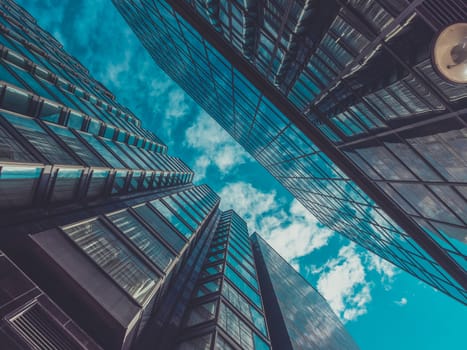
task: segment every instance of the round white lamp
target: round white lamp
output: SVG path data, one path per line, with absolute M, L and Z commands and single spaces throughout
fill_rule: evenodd
M 467 23 L 457 23 L 449 26 L 439 33 L 439 34 L 435 41 L 432 54 L 434 65 L 442 76 L 451 82 L 461 84 L 467 84 Z

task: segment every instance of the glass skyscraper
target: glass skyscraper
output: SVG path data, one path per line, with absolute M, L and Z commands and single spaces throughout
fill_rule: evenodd
M 255 232 L 251 238 L 261 286 L 263 301 L 265 305 L 267 321 L 271 336 L 271 341 L 274 349 L 288 350 L 305 348 L 337 350 L 344 349 L 359 349 L 348 334 L 324 298 L 298 273 L 263 239 Z
M 116 6 L 159 66 L 177 83 L 324 224 L 463 303 L 467 302 L 467 284 L 466 265 L 467 239 L 466 86 L 445 81 L 434 68 L 430 56 L 430 46 L 439 31 L 450 24 L 465 21 L 467 10 L 459 1 L 451 0 L 381 1 L 377 0 L 281 1 L 232 0 L 222 1 L 179 1 L 113 0 Z
M 11 1 L 1 1 L 0 7 L 0 348 L 9 350 L 40 349 L 65 350 L 129 349 L 194 350 L 223 349 L 267 350 L 275 347 L 268 328 L 271 318 L 262 297 L 264 288 L 245 222 L 231 210 L 223 212 L 219 210 L 220 198 L 206 185 L 195 186 L 192 182 L 194 174 L 180 159 L 167 155 L 167 147 L 126 108 L 76 60 L 65 52 L 60 44 L 44 31 L 28 13 Z M 343 328 L 334 315 L 326 315 L 337 329 Z M 323 316 L 317 310 L 307 309 L 306 317 Z M 320 302 L 315 308 L 329 308 Z M 348 338 L 344 344 L 354 344 Z

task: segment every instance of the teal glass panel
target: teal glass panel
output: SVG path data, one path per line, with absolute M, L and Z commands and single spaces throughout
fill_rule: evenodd
M 0 168 L 0 207 L 6 209 L 26 206 L 32 204 L 36 188 L 43 169 L 39 167 L 16 167 L 4 166 Z
M 174 229 L 164 222 L 160 216 L 153 210 L 147 205 L 141 205 L 143 206 L 133 207 L 133 208 L 137 213 L 146 223 L 150 225 L 152 229 L 156 231 L 162 238 L 166 242 L 174 249 L 178 252 L 180 252 L 187 242 L 183 239 L 180 235 L 176 233 Z
M 168 267 L 176 256 L 168 249 L 164 245 L 161 241 L 157 238 L 146 228 L 131 214 L 126 211 L 106 215 L 124 235 L 129 238 L 131 242 L 151 260 L 157 267 L 163 271 L 167 271 Z
M 234 271 L 227 265 L 225 268 L 225 273 L 226 277 L 244 293 L 252 302 L 260 308 L 262 308 L 260 296 Z
M 56 174 L 51 199 L 52 202 L 57 202 L 68 201 L 74 198 L 77 193 L 83 171 L 82 169 L 72 169 L 60 168 Z
M 152 271 L 121 242 L 117 239 L 113 233 L 98 220 L 94 220 L 63 228 L 63 230 L 83 251 L 87 255 L 109 275 L 112 279 L 138 302 L 144 303 L 151 294 L 160 278 Z
M 177 229 L 181 234 L 187 238 L 190 238 L 193 233 L 192 229 L 188 227 L 172 212 L 159 200 L 155 200 L 150 202 L 150 203 L 157 211 L 161 213 L 161 215 Z

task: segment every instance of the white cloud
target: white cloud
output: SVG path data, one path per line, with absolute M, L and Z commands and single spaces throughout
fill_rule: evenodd
M 339 249 L 338 257 L 328 260 L 323 271 L 320 276 L 317 283 L 317 288 L 320 292 L 327 300 L 334 311 L 339 315 L 343 322 L 354 320 L 367 312 L 367 305 L 371 300 L 371 284 L 365 280 L 366 275 L 365 270 L 361 257 L 357 254 L 355 244 L 352 243 Z
M 171 90 L 168 94 L 168 106 L 166 109 L 166 118 L 179 118 L 185 115 L 189 109 L 187 97 L 183 90 L 179 88 Z
M 273 226 L 279 224 L 277 216 L 270 215 L 278 211 L 278 203 L 276 203 L 276 192 L 274 191 L 267 193 L 261 191 L 254 187 L 249 183 L 242 182 L 228 183 L 220 192 L 219 194 L 222 199 L 221 206 L 223 210 L 234 209 L 240 216 L 246 220 L 250 231 L 260 231 L 263 220 L 267 221 L 269 226 Z
M 294 198 L 289 208 L 284 208 L 278 199 L 275 190 L 268 193 L 260 191 L 250 184 L 242 182 L 228 184 L 221 190 L 220 195 L 222 199 L 221 205 L 224 210 L 232 208 L 247 221 L 250 232 L 256 231 L 285 259 L 290 262 L 294 259 L 305 255 L 326 245 L 334 232 L 326 228 L 320 226 L 315 217 L 309 212 Z
M 395 266 L 386 260 L 385 260 L 375 254 L 371 253 L 367 253 L 367 258 L 366 265 L 369 271 L 375 271 L 379 274 L 381 278 L 381 282 L 386 290 L 391 289 L 391 282 L 393 281 L 393 277 L 401 271 Z
M 197 150 L 201 154 L 203 159 L 197 161 L 194 167 L 198 180 L 203 178 L 209 166 L 215 166 L 223 175 L 233 170 L 235 167 L 248 161 L 252 161 L 252 158 L 230 136 L 227 132 L 222 129 L 210 116 L 203 111 L 198 116 L 194 123 L 185 131 L 185 142 L 187 146 Z
M 201 155 L 196 158 L 196 160 L 194 165 L 192 168 L 198 180 L 203 179 L 206 177 L 206 173 L 209 166 L 211 164 L 211 160 L 205 155 Z
M 260 232 L 263 232 L 264 236 L 268 242 L 273 247 L 288 261 L 292 259 L 306 255 L 315 250 L 327 245 L 330 238 L 333 234 L 333 231 L 320 225 L 315 217 L 302 206 L 295 198 L 292 202 L 288 215 L 283 216 L 284 222 L 279 225 L 263 225 Z
M 122 79 L 120 74 L 129 72 L 130 66 L 130 61 L 133 55 L 132 51 L 127 49 L 124 53 L 124 55 L 120 56 L 120 60 L 117 62 L 112 62 L 108 64 L 106 71 L 103 78 L 104 82 L 107 84 L 111 83 L 118 88 L 121 86 Z
M 358 248 L 354 243 L 350 243 L 339 250 L 337 257 L 329 259 L 326 263 L 321 266 L 312 265 L 305 268 L 306 273 L 318 276 L 317 288 L 321 294 L 325 297 L 336 314 L 345 322 L 356 320 L 358 317 L 367 313 L 367 305 L 371 302 L 372 298 L 371 293 L 374 283 L 369 281 L 368 273 L 371 272 L 377 273 L 384 288 L 389 291 L 394 277 L 399 271 L 395 266 L 372 253 Z M 407 302 L 401 299 L 402 304 Z
M 292 262 L 294 261 L 290 262 L 290 264 L 294 269 L 295 270 L 298 272 L 300 272 L 300 265 L 296 262 Z
M 408 300 L 404 297 L 403 296 L 400 300 L 394 301 L 395 304 L 402 307 L 403 306 L 405 306 L 408 302 Z

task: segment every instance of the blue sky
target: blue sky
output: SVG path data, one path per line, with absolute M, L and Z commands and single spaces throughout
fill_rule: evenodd
M 465 307 L 386 262 L 356 246 L 346 239 L 323 227 L 225 132 L 156 66 L 109 0 L 21 0 L 21 4 L 37 19 L 39 24 L 61 41 L 67 51 L 83 63 L 93 75 L 110 89 L 121 103 L 129 107 L 142 121 L 145 127 L 153 131 L 169 145 L 169 153 L 183 159 L 196 173 L 195 182 L 208 184 L 222 196 L 222 209 L 233 208 L 248 221 L 250 230 L 257 230 L 327 298 L 334 310 L 345 323 L 348 330 L 362 349 L 464 349 L 467 314 Z

